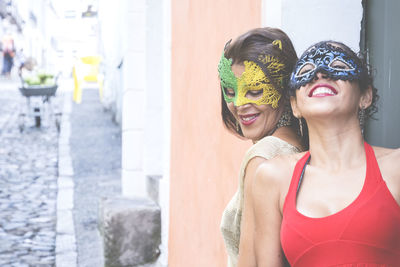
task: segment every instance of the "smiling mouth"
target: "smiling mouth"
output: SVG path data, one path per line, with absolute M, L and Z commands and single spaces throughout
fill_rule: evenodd
M 246 126 L 251 124 L 255 122 L 257 119 L 259 115 L 260 114 L 250 114 L 248 115 L 239 115 L 240 120 L 243 125 L 247 125 Z
M 337 95 L 337 91 L 331 85 L 327 84 L 316 84 L 311 90 L 308 96 L 311 97 L 318 97 L 333 96 Z

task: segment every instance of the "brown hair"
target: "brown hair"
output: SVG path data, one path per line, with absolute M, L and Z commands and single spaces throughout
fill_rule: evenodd
M 288 105 L 289 102 L 288 83 L 292 69 L 297 60 L 297 56 L 292 43 L 288 36 L 281 30 L 276 28 L 275 28 L 266 27 L 253 29 L 239 36 L 234 42 L 230 43 L 230 41 L 226 44 L 224 53 L 225 57 L 232 60 L 232 64 L 241 64 L 245 61 L 253 61 L 261 68 L 268 79 L 275 85 L 275 89 L 279 91 L 282 96 L 279 105 Z M 268 65 L 265 65 L 259 57 L 266 55 L 271 55 L 277 58 L 284 66 L 283 73 L 285 78 L 283 81 L 283 86 L 277 85 L 267 69 Z M 221 91 L 221 102 L 222 108 L 221 112 L 224 125 L 233 133 L 243 137 L 243 134 L 240 128 L 236 130 L 236 120 L 228 108 L 223 96 L 222 89 Z M 272 43 L 276 40 L 280 40 L 282 45 L 281 48 L 277 45 Z M 294 121 L 295 125 L 297 123 L 295 119 Z

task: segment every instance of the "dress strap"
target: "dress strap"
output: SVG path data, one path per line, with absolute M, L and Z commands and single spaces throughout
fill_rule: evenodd
M 310 156 L 310 154 L 308 150 L 296 164 L 293 173 L 291 181 L 288 192 L 286 196 L 285 201 L 283 208 L 284 211 L 289 203 L 290 205 L 295 202 L 291 200 L 296 197 L 296 191 L 304 169 L 306 164 L 308 163 Z
M 311 154 L 307 159 L 303 167 L 298 183 L 296 192 L 296 196 L 300 188 L 304 175 L 304 174 L 306 167 L 308 164 L 311 158 Z

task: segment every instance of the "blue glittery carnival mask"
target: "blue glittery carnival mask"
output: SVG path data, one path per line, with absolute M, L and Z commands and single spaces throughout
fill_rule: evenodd
M 322 73 L 332 80 L 347 80 L 351 81 L 360 79 L 362 67 L 356 63 L 355 59 L 346 52 L 340 47 L 333 45 L 328 42 L 323 42 L 318 44 L 307 51 L 303 54 L 296 64 L 290 80 L 290 85 L 291 89 L 298 89 L 302 86 L 314 80 L 318 72 Z

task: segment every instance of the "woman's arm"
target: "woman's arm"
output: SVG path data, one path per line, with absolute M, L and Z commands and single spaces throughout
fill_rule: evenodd
M 254 215 L 254 248 L 257 267 L 281 267 L 285 266 L 285 257 L 281 247 L 280 236 L 280 231 L 282 219 L 281 208 L 281 192 L 282 185 L 287 177 L 287 164 L 278 159 L 274 159 L 261 164 L 256 171 L 252 186 L 252 204 Z
M 244 179 L 244 202 L 242 212 L 240 238 L 239 252 L 238 267 L 256 267 L 256 261 L 254 249 L 254 213 L 252 199 L 252 186 L 254 177 L 257 169 L 260 164 L 266 161 L 264 158 L 259 157 L 255 157 L 250 160 L 246 168 Z

